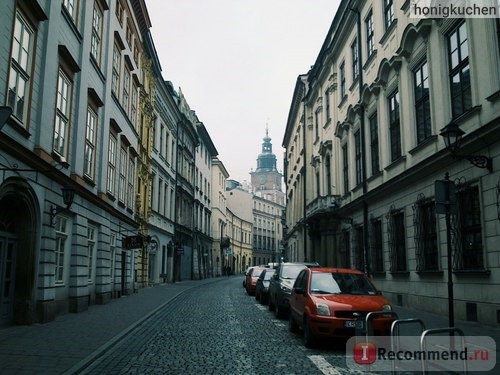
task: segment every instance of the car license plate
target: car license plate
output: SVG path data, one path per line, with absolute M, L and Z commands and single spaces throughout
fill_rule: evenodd
M 348 320 L 350 321 L 345 321 L 344 326 L 346 328 L 363 328 L 364 326 L 364 321 L 362 320 Z

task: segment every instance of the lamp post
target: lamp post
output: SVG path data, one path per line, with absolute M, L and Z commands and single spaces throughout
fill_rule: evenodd
M 447 264 L 448 292 L 449 326 L 454 328 L 454 311 L 453 292 L 452 269 L 451 221 L 451 211 L 456 209 L 455 185 L 449 179 L 449 173 L 447 172 L 443 181 L 436 181 L 436 214 L 444 213 L 446 218 L 447 250 Z M 446 149 L 451 153 L 454 158 L 466 159 L 473 165 L 477 167 L 486 169 L 491 173 L 493 169 L 492 158 L 482 155 L 462 155 L 458 154 L 461 144 L 465 132 L 459 128 L 457 123 L 452 121 L 441 130 L 440 135 L 443 137 Z
M 450 151 L 453 157 L 462 159 L 466 159 L 472 164 L 477 167 L 487 169 L 491 173 L 493 169 L 492 158 L 482 155 L 459 155 L 458 152 L 461 146 L 462 137 L 465 135 L 465 132 L 459 128 L 459 127 L 456 123 L 452 121 L 441 130 L 440 134 L 443 138 L 445 143 L 446 149 Z
M 449 173 L 446 171 L 444 180 L 439 180 L 435 182 L 436 212 L 436 214 L 445 214 L 446 224 L 447 250 L 447 273 L 448 295 L 448 305 L 449 327 L 454 327 L 454 299 L 453 290 L 452 267 L 452 256 L 451 233 L 451 211 L 456 209 L 455 194 L 456 196 L 455 186 L 449 179 Z

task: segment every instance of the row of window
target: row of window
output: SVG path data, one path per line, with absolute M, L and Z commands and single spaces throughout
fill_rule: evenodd
M 464 185 L 458 187 L 457 194 L 457 214 L 452 216 L 453 271 L 483 271 L 487 268 L 484 262 L 479 189 L 477 185 Z M 385 217 L 373 218 L 370 223 L 369 232 L 370 241 L 368 258 L 371 272 L 387 272 L 384 254 L 384 244 L 387 244 L 389 272 L 410 272 L 408 261 L 409 257 L 407 251 L 410 238 L 406 237 L 407 226 L 404 209 L 391 208 Z M 412 207 L 413 217 L 416 269 L 417 272 L 430 271 L 441 271 L 441 266 L 436 215 L 436 201 L 420 196 Z M 350 230 L 343 230 L 339 266 L 346 267 L 352 267 L 362 270 L 366 269 L 364 254 L 364 235 L 363 226 L 359 225 Z M 384 242 L 383 226 L 385 222 L 386 228 L 386 241 Z
M 165 181 L 160 177 L 153 173 L 151 181 L 151 207 L 153 211 L 169 219 L 174 219 L 174 205 L 175 197 L 174 186 Z
M 35 31 L 28 19 L 18 10 L 16 15 L 10 60 L 9 86 L 7 98 L 7 105 L 13 108 L 14 115 L 20 125 L 27 128 L 27 105 L 26 98 L 32 84 L 30 75 L 34 61 Z M 68 159 L 70 134 L 72 126 L 72 115 L 75 68 L 67 60 L 62 52 L 60 56 L 60 63 L 57 76 L 57 85 L 55 113 L 53 132 L 52 151 L 61 159 Z M 135 196 L 135 155 L 128 149 L 127 142 L 122 142 L 118 152 L 118 144 L 116 136 L 111 133 L 108 148 L 107 192 L 115 197 L 116 181 L 118 177 L 118 198 L 121 203 L 133 209 Z M 97 145 L 100 103 L 89 95 L 85 125 L 85 137 L 83 149 L 83 177 L 95 184 Z M 100 51 L 100 37 L 102 33 L 102 9 L 95 3 L 93 15 L 93 29 L 99 35 L 92 39 L 92 51 Z M 134 88 L 129 113 L 130 117 L 135 119 L 137 104 L 137 88 Z M 74 1 L 63 1 L 63 6 L 71 15 L 75 14 L 78 4 Z M 127 94 L 130 86 L 130 78 L 126 78 L 122 84 Z M 130 100 L 122 101 L 125 109 L 129 108 Z
M 55 286 L 62 286 L 67 285 L 71 266 L 70 261 L 71 245 L 70 241 L 71 231 L 71 222 L 65 216 L 57 215 L 55 225 L 56 238 L 55 251 Z M 116 283 L 120 282 L 119 278 L 125 270 L 125 277 L 131 277 L 130 267 L 127 267 L 120 263 L 130 261 L 130 255 L 126 255 L 125 252 L 118 253 L 115 234 L 110 234 L 109 243 L 109 262 L 105 268 L 107 273 L 104 273 L 102 267 L 99 274 L 101 276 L 109 276 L 110 283 Z M 87 230 L 87 244 L 86 261 L 84 265 L 87 269 L 87 279 L 89 285 L 95 283 L 98 252 L 97 246 L 98 240 L 98 226 L 88 225 Z
M 447 36 L 449 68 L 449 78 L 453 119 L 472 108 L 472 99 L 466 23 L 462 22 L 452 29 Z M 414 97 L 415 129 L 417 146 L 432 136 L 432 126 L 430 106 L 431 100 L 429 86 L 429 69 L 427 59 L 422 59 L 420 63 L 412 70 Z M 397 161 L 402 155 L 400 108 L 399 90 L 395 89 L 388 95 L 387 100 L 389 147 L 389 159 L 391 163 Z M 375 110 L 368 119 L 369 148 L 371 164 L 371 174 L 375 176 L 380 170 L 380 146 L 379 137 L 380 131 L 377 112 Z M 360 132 L 358 129 L 354 135 L 355 173 L 355 183 L 357 187 L 362 181 L 362 149 Z M 349 159 L 348 142 L 342 145 L 344 194 L 348 193 L 350 189 L 349 172 Z

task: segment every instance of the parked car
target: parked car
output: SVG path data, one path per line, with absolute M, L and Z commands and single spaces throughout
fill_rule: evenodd
M 246 285 L 247 281 L 249 278 L 250 271 L 254 268 L 251 266 L 249 267 L 248 267 L 244 274 L 243 287 L 244 288 L 246 289 Z
M 300 263 L 294 262 L 282 262 L 277 266 L 276 271 L 270 281 L 269 290 L 269 310 L 274 311 L 277 318 L 284 318 L 288 312 L 289 304 L 289 300 L 292 288 L 296 278 L 301 270 L 308 267 L 319 267 L 319 264 L 315 262 Z
M 389 302 L 376 288 L 369 278 L 360 271 L 348 269 L 324 268 L 316 268 L 314 269 L 305 269 L 300 272 L 294 284 L 290 299 L 289 328 L 291 332 L 297 331 L 299 327 L 303 329 L 304 343 L 306 347 L 314 346 L 316 339 L 321 337 L 346 338 L 356 335 L 356 329 L 364 329 L 366 315 L 370 312 L 388 311 L 387 315 L 376 315 L 372 321 L 374 335 L 389 335 L 391 325 L 395 318 L 391 314 L 392 308 Z
M 255 296 L 256 300 L 263 304 L 268 304 L 269 286 L 271 277 L 275 274 L 275 269 L 271 268 L 266 268 L 260 275 L 257 281 L 256 285 Z
M 262 267 L 253 267 L 249 272 L 249 273 L 246 280 L 246 290 L 247 294 L 252 295 L 254 295 L 257 281 L 260 275 L 266 268 Z

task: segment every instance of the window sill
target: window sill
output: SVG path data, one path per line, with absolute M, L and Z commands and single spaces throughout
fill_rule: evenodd
M 84 174 L 83 179 L 86 183 L 92 187 L 95 187 L 96 185 L 95 181 L 90 177 L 89 176 Z
M 455 274 L 457 276 L 472 276 L 489 277 L 491 273 L 491 271 L 486 269 L 481 269 L 483 270 L 478 269 L 476 270 L 453 270 L 453 274 Z
M 348 97 L 349 96 L 345 95 L 341 98 L 341 100 L 338 106 L 339 110 L 346 102 Z
M 378 177 L 382 175 L 384 173 L 380 170 L 375 171 L 368 179 L 367 177 L 367 182 L 370 182 L 374 180 Z
M 6 123 L 7 123 L 13 127 L 11 128 L 20 134 L 25 138 L 29 139 L 31 135 L 29 131 L 26 127 L 24 127 L 23 123 L 20 121 L 13 114 L 7 119 Z
M 419 143 L 419 144 L 409 151 L 410 154 L 413 155 L 415 154 L 419 151 L 424 148 L 428 145 L 433 143 L 437 140 L 438 136 L 436 135 L 431 135 Z
M 377 50 L 375 49 L 374 49 L 363 66 L 363 70 L 366 70 L 371 63 L 375 60 L 377 54 Z
M 500 90 L 499 90 L 494 93 L 486 98 L 487 101 L 491 102 L 495 102 L 499 100 L 500 98 Z
M 386 276 L 386 272 L 384 271 L 373 271 L 372 274 L 373 277 L 384 277 Z
M 388 171 L 392 169 L 401 163 L 406 160 L 406 156 L 401 156 L 398 158 L 386 167 L 384 168 L 387 172 Z
M 106 192 L 107 197 L 112 201 L 115 201 L 116 199 L 116 198 L 112 193 L 108 191 L 109 192 Z
M 479 105 L 472 107 L 464 112 L 453 119 L 456 123 L 460 125 L 461 124 L 474 115 L 480 112 L 482 107 L 480 106 L 482 105 Z
M 359 80 L 359 74 L 355 77 L 357 78 L 354 78 L 353 82 L 349 88 L 350 93 L 351 92 L 356 88 L 354 87 L 358 86 Z
M 393 21 L 386 30 L 384 34 L 381 39 L 380 38 L 379 44 L 383 45 L 388 39 L 389 37 L 396 28 L 398 20 L 396 19 L 393 20 Z
M 420 276 L 441 276 L 445 273 L 444 272 L 443 270 L 423 270 L 419 271 L 416 271 L 416 273 Z
M 408 271 L 392 271 L 389 273 L 393 276 L 398 277 L 403 277 L 407 276 L 406 277 L 410 275 L 410 272 Z

